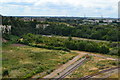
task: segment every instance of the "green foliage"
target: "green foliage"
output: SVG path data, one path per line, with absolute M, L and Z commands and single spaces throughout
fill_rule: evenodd
M 3 52 L 2 56 L 3 56 L 2 62 L 3 64 L 2 66 L 3 70 L 3 74 L 6 75 L 2 77 L 5 78 L 6 78 L 8 74 L 8 77 L 15 78 L 15 77 L 18 78 L 32 78 L 30 77 L 38 73 L 43 73 L 41 72 L 45 73 L 44 75 L 48 75 L 46 73 L 49 69 L 51 71 L 56 69 L 60 64 L 61 66 L 63 62 L 67 62 L 70 59 L 76 56 L 78 54 L 69 53 L 65 51 L 57 50 L 52 50 L 40 48 L 33 47 L 27 46 L 21 46 L 23 47 L 17 46 L 11 46 L 11 45 L 3 47 Z M 43 78 L 43 75 L 39 75 L 41 76 L 40 77 L 42 76 Z
M 117 62 L 112 62 L 109 64 L 115 65 L 113 66 L 118 66 L 119 63 Z
M 104 53 L 105 54 L 109 53 L 109 48 L 103 45 L 103 46 L 100 47 L 100 53 Z
M 69 51 L 67 52 L 71 51 L 67 48 L 61 47 L 57 47 L 44 45 L 32 45 L 30 46 L 41 48 L 51 49 L 58 50 Z
M 74 40 L 70 40 L 72 41 L 67 41 L 63 42 L 66 43 L 64 45 L 69 49 L 76 50 L 77 48 L 77 46 Z
M 85 45 L 86 47 L 87 42 L 83 41 L 81 41 L 77 43 L 77 49 L 83 51 L 85 50 Z
M 9 75 L 9 71 L 7 70 L 3 70 L 2 75 L 3 76 L 8 76 Z
M 71 41 L 72 39 L 71 35 L 70 37 L 69 35 L 68 40 Z
M 66 18 L 65 22 L 61 22 L 60 19 L 57 23 L 56 21 L 54 22 L 41 22 L 31 21 L 25 22 L 21 20 L 18 19 L 20 18 L 8 17 L 3 17 L 3 25 L 10 25 L 12 26 L 11 33 L 13 35 L 15 35 L 20 36 L 25 34 L 28 33 L 40 34 L 53 35 L 53 34 L 56 35 L 69 36 L 69 35 L 77 37 L 88 38 L 101 40 L 114 41 L 118 41 L 118 37 L 120 37 L 120 27 L 119 27 L 116 25 L 95 25 L 97 24 L 93 25 L 91 24 L 83 25 L 79 25 L 78 21 L 82 22 L 78 19 L 79 20 L 75 21 L 67 20 Z M 37 28 L 36 29 L 36 24 L 49 24 L 49 27 L 41 28 L 43 27 Z
M 35 70 L 28 74 L 24 75 L 23 79 L 24 78 L 30 78 L 34 75 L 38 73 L 42 72 L 47 68 L 45 67 L 41 67 L 43 66 L 39 67 Z
M 95 43 L 87 43 L 85 47 L 85 50 L 91 52 L 99 52 L 99 45 Z
M 29 45 L 35 47 L 43 48 L 52 49 L 58 50 L 71 51 L 68 49 L 75 50 L 79 50 L 84 51 L 95 52 L 107 54 L 109 53 L 109 48 L 106 44 L 106 47 L 105 44 L 92 42 L 88 41 L 73 40 L 62 39 L 60 38 L 51 37 L 47 37 L 39 35 L 35 35 L 30 33 L 28 34 L 23 36 L 23 40 L 19 42 L 21 42 L 21 43 Z
M 120 48 L 112 48 L 109 53 L 111 55 L 115 55 L 120 56 Z
M 6 46 L 11 44 L 14 43 L 18 43 L 18 41 L 19 37 L 14 35 L 3 34 L 2 36 L 5 40 L 9 40 L 6 42 L 4 42 L 3 41 L 2 46 Z

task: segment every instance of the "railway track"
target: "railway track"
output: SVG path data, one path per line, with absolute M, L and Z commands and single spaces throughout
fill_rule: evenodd
M 114 67 L 112 68 L 98 72 L 99 73 L 92 74 L 81 78 L 78 80 L 86 80 L 92 78 L 92 77 L 100 74 L 103 73 L 113 70 L 118 69 L 120 69 L 120 67 Z
M 73 65 L 69 67 L 57 76 L 53 79 L 51 80 L 62 80 L 63 79 L 72 72 L 80 66 L 86 61 L 89 60 L 87 58 L 83 58 L 83 59 L 78 61 Z

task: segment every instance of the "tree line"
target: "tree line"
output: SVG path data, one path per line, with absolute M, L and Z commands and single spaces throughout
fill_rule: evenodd
M 58 38 L 54 37 L 49 37 L 38 35 L 33 34 L 29 33 L 27 34 L 22 36 L 22 37 L 19 41 L 20 43 L 25 44 L 32 46 L 43 48 L 53 49 L 62 50 L 67 50 L 65 51 L 73 50 L 77 50 L 84 51 L 93 52 L 102 53 L 106 54 L 109 53 L 109 47 L 106 45 L 102 43 L 98 43 L 87 41 L 74 40 L 70 37 L 67 39 Z
M 84 38 L 95 39 L 100 40 L 115 41 L 119 41 L 120 33 L 120 28 L 117 24 L 116 26 L 114 25 L 89 25 L 91 24 L 87 25 L 80 25 L 78 24 L 74 26 L 71 26 L 70 24 L 62 22 L 63 23 L 59 22 L 51 22 L 45 21 L 47 22 L 41 22 L 31 21 L 25 22 L 21 20 L 18 19 L 20 18 L 8 17 L 3 17 L 3 25 L 10 25 L 12 26 L 11 33 L 13 35 L 21 36 L 28 33 L 38 34 L 51 35 L 57 35 L 66 36 L 79 37 Z M 37 28 L 36 29 L 36 24 L 49 24 L 49 26 L 44 28 L 41 27 Z

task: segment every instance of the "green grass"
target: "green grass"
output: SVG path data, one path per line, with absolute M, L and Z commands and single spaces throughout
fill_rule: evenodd
M 3 68 L 2 66 L 4 76 L 2 77 L 6 78 L 8 77 L 13 78 L 20 77 L 20 78 L 22 77 L 27 78 L 32 76 L 38 73 L 45 72 L 47 73 L 45 75 L 49 73 L 60 66 L 61 65 L 66 62 L 73 57 L 77 55 L 78 54 L 73 53 L 69 53 L 64 51 L 58 50 L 50 50 L 46 49 L 38 48 L 27 46 L 18 47 L 9 45 L 10 46 L 7 46 L 3 47 L 3 52 L 2 56 Z

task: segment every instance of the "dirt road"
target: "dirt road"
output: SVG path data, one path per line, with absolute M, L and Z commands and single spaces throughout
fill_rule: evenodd
M 104 56 L 102 56 L 98 54 L 94 54 L 89 52 L 79 51 L 72 51 L 80 54 L 81 54 L 93 56 L 98 57 L 104 58 L 110 60 L 114 60 L 118 61 L 120 59 L 110 57 Z

